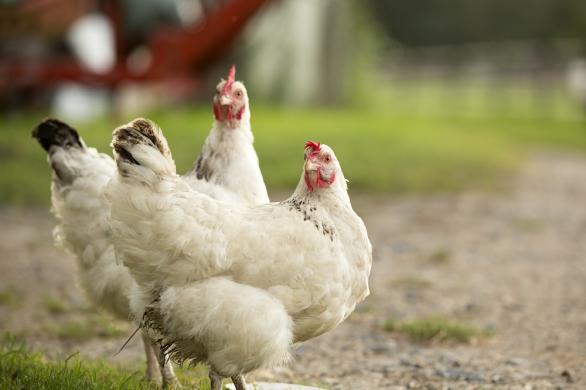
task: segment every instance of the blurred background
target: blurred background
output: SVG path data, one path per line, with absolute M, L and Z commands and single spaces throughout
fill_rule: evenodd
M 299 177 L 298 150 L 292 146 L 314 137 L 335 147 L 353 184 L 352 188 L 387 192 L 442 191 L 475 186 L 496 186 L 530 144 L 585 150 L 586 140 L 584 121 L 586 106 L 586 6 L 580 0 L 474 1 L 382 1 L 303 0 L 295 1 L 132 0 L 116 1 L 2 0 L 0 8 L 0 92 L 3 165 L 0 200 L 16 203 L 47 203 L 48 193 L 42 155 L 28 138 L 31 127 L 44 116 L 56 116 L 77 126 L 89 143 L 107 152 L 111 129 L 139 115 L 159 121 L 169 138 L 181 172 L 190 166 L 210 126 L 212 89 L 233 62 L 237 65 L 237 77 L 246 82 L 251 101 L 255 134 L 263 171 L 269 188 L 291 188 Z
M 92 357 L 107 357 L 124 333 L 103 325 L 110 322 L 80 301 L 73 282 L 74 262 L 52 246 L 50 231 L 54 222 L 48 214 L 50 173 L 44 153 L 30 136 L 33 126 L 49 115 L 70 122 L 89 144 L 108 154 L 112 129 L 140 115 L 155 120 L 167 135 L 180 173 L 191 167 L 212 124 L 211 100 L 217 83 L 235 63 L 238 79 L 245 82 L 250 98 L 255 145 L 272 201 L 285 199 L 300 178 L 302 145 L 308 138 L 332 145 L 341 163 L 357 210 L 364 217 L 374 244 L 373 295 L 357 314 L 334 335 L 300 352 L 291 370 L 260 374 L 260 378 L 295 380 L 337 388 L 372 388 L 394 384 L 433 384 L 507 386 L 565 386 L 584 377 L 586 334 L 586 247 L 586 1 L 577 0 L 0 0 L 0 197 L 1 243 L 0 316 L 8 319 L 0 328 L 70 353 L 83 342 Z M 336 373 L 311 364 L 316 356 Z M 442 343 L 446 341 L 468 345 L 455 351 Z M 42 290 L 28 294 L 21 280 Z M 350 362 L 362 361 L 358 371 Z

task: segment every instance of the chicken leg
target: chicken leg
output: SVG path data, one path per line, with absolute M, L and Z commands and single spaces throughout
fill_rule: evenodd
M 231 378 L 236 390 L 247 390 L 247 388 L 245 380 L 243 376 L 241 375 L 234 375 L 236 376 L 232 376 Z
M 151 346 L 154 351 L 158 350 L 158 360 L 160 372 L 162 375 L 162 386 L 164 389 L 175 388 L 180 388 L 181 386 L 176 376 L 175 376 L 172 364 L 166 353 L 163 352 L 160 347 L 157 343 L 152 343 Z
M 218 374 L 210 368 L 209 372 L 210 386 L 210 390 L 221 390 L 223 378 Z
M 167 360 L 163 365 L 162 369 L 163 385 L 164 388 L 180 388 L 181 386 L 174 372 L 173 366 L 171 361 Z
M 151 343 L 150 339 L 143 333 L 142 336 L 146 357 L 146 363 L 147 367 L 146 370 L 146 374 L 147 380 L 155 384 L 160 385 L 162 384 L 162 374 L 157 357 L 157 354 L 155 353 L 155 349 Z

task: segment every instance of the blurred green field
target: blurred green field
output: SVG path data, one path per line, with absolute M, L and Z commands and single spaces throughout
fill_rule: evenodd
M 500 188 L 506 183 L 506 179 L 522 162 L 527 153 L 535 148 L 566 149 L 581 153 L 586 152 L 586 123 L 579 112 L 566 104 L 559 115 L 545 115 L 537 103 L 528 108 L 511 105 L 486 109 L 486 105 L 475 106 L 467 100 L 466 106 L 460 106 L 449 96 L 438 99 L 433 90 L 417 91 L 418 98 L 408 94 L 386 98 L 387 106 L 349 108 L 291 109 L 252 106 L 252 122 L 256 146 L 265 180 L 270 190 L 292 190 L 301 175 L 303 143 L 309 139 L 326 143 L 334 148 L 352 191 L 394 193 L 425 193 L 460 190 L 466 188 Z M 20 205 L 48 205 L 50 176 L 44 153 L 31 137 L 29 132 L 44 116 L 32 114 L 2 118 L 0 130 L 0 203 Z M 209 130 L 212 120 L 210 109 L 206 107 L 181 107 L 146 114 L 161 126 L 169 140 L 179 171 L 183 172 L 191 167 Z M 116 119 L 102 119 L 83 124 L 73 123 L 87 143 L 103 152 L 110 153 L 109 143 L 113 128 L 132 119 L 128 117 Z M 421 97 L 436 96 L 432 105 Z

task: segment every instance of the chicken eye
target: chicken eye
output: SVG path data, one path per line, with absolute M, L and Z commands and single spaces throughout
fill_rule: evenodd
M 242 96 L 242 91 L 238 90 L 236 91 L 235 92 L 235 96 L 239 98 Z
M 331 161 L 331 157 L 328 155 L 325 156 L 325 161 L 329 163 Z

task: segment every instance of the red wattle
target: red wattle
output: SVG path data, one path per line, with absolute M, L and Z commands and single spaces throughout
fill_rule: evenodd
M 334 183 L 336 178 L 336 172 L 333 172 L 329 179 L 328 178 L 328 182 L 330 185 Z
M 335 173 L 334 171 L 328 180 L 323 180 L 321 174 L 321 168 L 318 168 L 317 172 L 316 185 L 320 188 L 327 187 L 327 186 L 332 184 L 335 180 Z
M 236 119 L 241 120 L 245 109 L 245 106 L 244 106 L 237 112 L 236 117 Z

